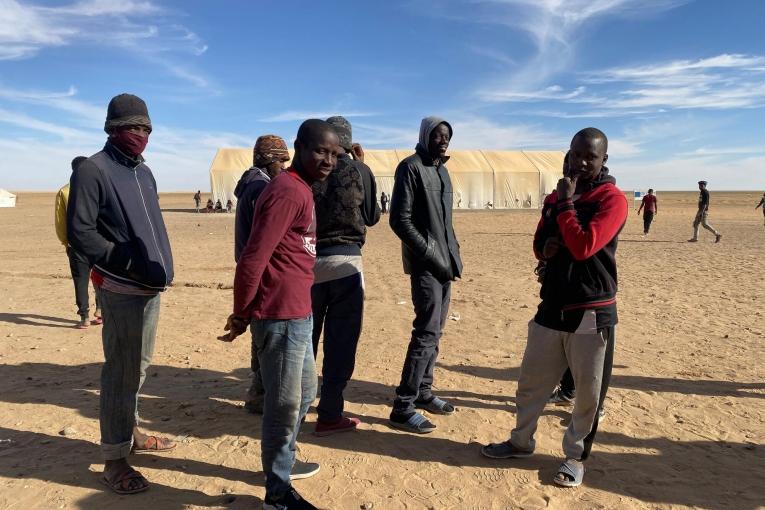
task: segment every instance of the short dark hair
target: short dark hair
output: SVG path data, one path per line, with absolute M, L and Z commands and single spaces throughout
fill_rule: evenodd
M 73 171 L 77 170 L 77 169 L 80 165 L 81 164 L 88 159 L 87 157 L 83 156 L 76 156 L 71 162 L 71 167 Z
M 648 190 L 649 193 L 651 193 L 655 191 L 651 188 L 649 189 Z
M 299 142 L 304 145 L 316 141 L 327 132 L 335 134 L 335 131 L 332 125 L 323 120 L 317 119 L 308 119 L 301 124 L 297 132 L 296 143 Z
M 608 148 L 608 139 L 604 132 L 597 128 L 591 127 L 586 128 L 582 129 L 575 134 L 573 138 L 583 137 L 583 138 L 591 140 L 601 140 L 603 141 L 606 152 Z

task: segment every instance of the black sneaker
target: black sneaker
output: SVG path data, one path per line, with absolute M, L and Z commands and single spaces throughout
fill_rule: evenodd
M 309 503 L 300 496 L 294 488 L 290 488 L 288 492 L 280 499 L 278 501 L 266 496 L 263 506 L 263 510 L 318 510 L 316 507 Z
M 562 392 L 560 388 L 556 388 L 548 399 L 547 405 L 566 406 L 571 406 L 574 402 L 575 396 L 568 396 Z
M 320 471 L 320 466 L 318 463 L 306 462 L 301 461 L 296 459 L 291 471 L 290 476 L 290 480 L 296 480 L 305 479 L 315 475 Z

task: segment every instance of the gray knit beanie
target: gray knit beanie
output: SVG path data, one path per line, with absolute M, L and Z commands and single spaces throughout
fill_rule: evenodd
M 144 126 L 151 129 L 151 122 L 146 104 L 142 99 L 134 95 L 123 93 L 112 98 L 108 105 L 107 114 L 104 130 L 108 133 L 115 128 L 130 126 Z

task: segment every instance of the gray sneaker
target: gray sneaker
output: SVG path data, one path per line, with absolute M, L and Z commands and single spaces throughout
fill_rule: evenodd
M 317 474 L 320 470 L 320 466 L 318 463 L 306 462 L 301 461 L 296 459 L 291 471 L 290 476 L 291 481 L 309 478 Z
M 484 456 L 495 459 L 520 458 L 527 458 L 533 456 L 533 451 L 523 450 L 516 448 L 509 440 L 501 443 L 492 443 L 482 447 L 481 452 Z

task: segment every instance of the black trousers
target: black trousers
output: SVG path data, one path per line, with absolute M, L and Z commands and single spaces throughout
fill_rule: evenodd
M 325 423 L 331 423 L 341 419 L 344 408 L 343 392 L 354 371 L 357 348 L 362 329 L 364 302 L 363 275 L 358 273 L 340 279 L 314 284 L 311 290 L 313 318 L 313 339 L 314 357 L 317 356 L 319 342 L 323 331 L 323 351 L 322 380 L 319 403 L 317 407 L 318 420 Z
M 643 212 L 644 233 L 648 235 L 650 228 L 651 224 L 654 218 L 655 213 L 647 211 Z
M 67 251 L 72 279 L 74 283 L 75 295 L 78 315 L 85 320 L 89 315 L 89 304 L 88 285 L 91 269 L 91 265 L 85 256 L 77 252 L 70 247 L 67 247 Z M 99 308 L 98 296 L 96 293 L 96 308 Z
M 411 289 L 415 315 L 412 334 L 402 372 L 400 384 L 396 389 L 396 396 L 393 406 L 393 414 L 405 415 L 415 411 L 414 404 L 416 400 L 429 400 L 432 396 L 432 386 L 434 378 L 434 369 L 439 350 L 439 344 L 448 314 L 451 281 L 442 282 L 428 272 L 411 275 Z

